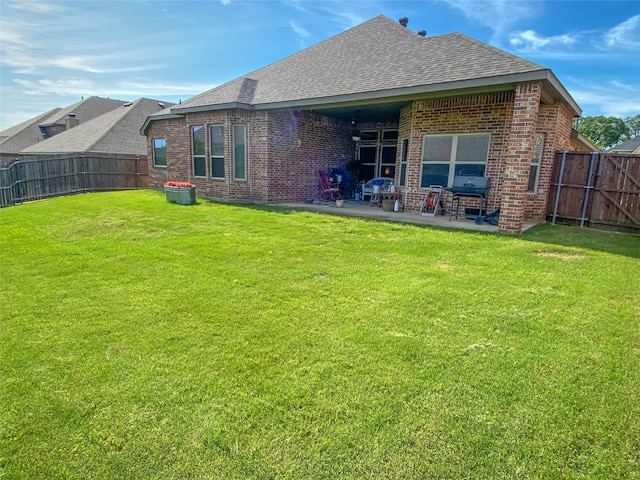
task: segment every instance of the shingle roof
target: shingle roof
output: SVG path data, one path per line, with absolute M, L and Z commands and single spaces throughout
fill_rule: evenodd
M 53 114 L 41 121 L 39 125 L 65 124 L 66 119 L 70 113 L 74 114 L 76 119 L 83 123 L 88 121 L 114 109 L 118 108 L 126 102 L 121 100 L 111 99 L 94 96 L 82 100 L 70 106 L 60 109 Z
M 25 148 L 42 140 L 42 135 L 40 131 L 39 126 L 43 119 L 50 117 L 61 108 L 56 108 L 4 130 L 0 134 L 0 152 L 5 153 L 16 153 Z
M 615 152 L 635 152 L 640 146 L 640 136 L 638 136 L 613 147 L 608 151 Z
M 73 152 L 91 152 L 147 155 L 146 139 L 139 134 L 139 129 L 147 117 L 159 109 L 159 100 L 141 98 L 132 103 L 125 103 L 118 108 L 43 141 L 22 150 L 20 154 L 49 154 Z M 168 108 L 175 104 L 164 102 Z
M 212 105 L 239 103 L 255 105 L 344 96 L 368 93 L 384 97 L 386 92 L 428 85 L 444 85 L 448 83 L 549 70 L 544 67 L 458 33 L 424 38 L 383 15 L 362 24 L 274 63 L 197 96 L 172 109 L 174 112 Z

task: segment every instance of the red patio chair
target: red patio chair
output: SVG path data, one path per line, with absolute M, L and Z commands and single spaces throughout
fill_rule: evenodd
M 319 175 L 320 197 L 321 201 L 334 201 L 337 199 L 343 199 L 342 195 L 340 192 L 339 184 L 330 181 L 328 172 L 325 170 L 319 170 Z

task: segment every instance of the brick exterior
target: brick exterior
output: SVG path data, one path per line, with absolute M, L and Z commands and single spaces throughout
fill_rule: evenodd
M 354 144 L 351 138 L 350 124 L 305 112 L 289 111 L 270 112 L 266 111 L 251 112 L 240 110 L 226 110 L 186 114 L 186 118 L 162 120 L 152 123 L 147 134 L 149 151 L 152 155 L 153 138 L 165 138 L 167 142 L 167 167 L 155 167 L 150 156 L 150 186 L 160 190 L 166 180 L 192 181 L 195 185 L 199 196 L 216 199 L 241 200 L 260 203 L 300 202 L 317 196 L 318 182 L 318 170 L 342 166 L 352 159 L 354 154 Z M 209 125 L 221 125 L 225 126 L 225 179 L 210 178 L 210 166 L 207 160 L 207 178 L 194 177 L 192 170 L 191 126 L 205 125 L 206 159 L 209 154 Z M 233 180 L 232 150 L 232 127 L 235 123 L 247 126 L 247 180 Z
M 544 134 L 545 139 L 539 174 L 538 187 L 536 192 L 527 192 L 524 219 L 529 220 L 533 219 L 538 220 L 544 219 L 546 212 L 547 200 L 550 188 L 551 175 L 556 151 L 561 150 L 574 149 L 570 142 L 572 117 L 564 105 L 557 103 L 553 105 L 540 105 L 538 116 L 538 123 L 536 134 Z
M 262 203 L 300 202 L 318 195 L 318 170 L 345 166 L 354 156 L 355 150 L 349 123 L 306 112 L 281 110 L 269 111 L 224 110 L 186 114 L 186 118 L 159 120 L 152 123 L 147 131 L 150 165 L 150 186 L 160 190 L 165 180 L 189 180 L 196 184 L 198 196 Z M 423 141 L 425 134 L 491 133 L 486 173 L 493 180 L 487 210 L 501 209 L 499 231 L 513 233 L 521 232 L 524 219 L 544 219 L 555 150 L 571 149 L 571 129 L 572 115 L 564 104 L 541 104 L 541 83 L 518 84 L 515 90 L 457 97 L 416 100 L 400 111 L 396 174 L 396 186 L 399 182 L 402 141 L 409 138 L 405 185 L 399 187 L 407 211 L 419 211 L 427 190 L 420 187 Z M 192 177 L 191 126 L 204 124 L 207 160 L 209 155 L 209 124 L 225 126 L 225 179 L 211 179 L 207 161 L 207 178 Z M 234 180 L 232 168 L 232 127 L 235 123 L 247 126 L 247 180 Z M 527 192 L 529 173 L 536 136 L 544 133 L 544 138 L 537 192 Z M 152 140 L 159 137 L 167 139 L 167 168 L 152 166 Z M 471 198 L 461 200 L 461 211 L 466 206 L 477 206 L 477 201 Z M 445 193 L 442 200 L 446 207 L 450 202 L 450 194 Z
M 527 186 L 538 121 L 538 115 L 542 86 L 539 82 L 529 84 L 521 84 L 516 87 L 514 102 L 514 109 L 503 171 L 504 177 L 501 194 L 499 231 L 511 233 L 521 233 L 523 225 L 527 199 Z
M 400 190 L 403 194 L 406 209 L 410 211 L 419 211 L 427 192 L 426 188 L 420 188 L 423 141 L 425 134 L 491 133 L 486 175 L 492 177 L 492 186 L 489 197 L 488 209 L 492 211 L 500 205 L 497 193 L 500 189 L 502 165 L 506 150 L 508 135 L 513 107 L 513 91 L 492 94 L 417 101 L 403 109 L 400 115 L 398 165 L 400 161 L 402 139 L 409 138 L 409 147 L 406 180 L 405 184 Z M 461 209 L 465 206 L 477 206 L 477 200 L 471 199 L 461 199 Z M 450 195 L 446 191 L 441 200 L 446 206 L 450 201 Z

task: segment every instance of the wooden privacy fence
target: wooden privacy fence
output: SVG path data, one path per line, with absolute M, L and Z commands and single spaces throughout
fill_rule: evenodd
M 640 155 L 632 155 L 565 151 L 556 153 L 548 200 L 547 219 L 554 223 L 560 221 L 564 223 L 636 233 L 640 233 Z
M 85 154 L 79 153 L 48 156 L 18 158 L 0 167 L 0 207 L 10 206 L 22 202 L 76 193 L 126 189 L 148 188 L 149 184 L 147 156 L 107 154 Z

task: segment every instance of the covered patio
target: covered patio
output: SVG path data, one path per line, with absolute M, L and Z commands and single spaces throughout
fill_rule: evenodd
M 454 215 L 450 221 L 448 211 L 445 215 L 425 216 L 413 211 L 389 212 L 375 206 L 370 206 L 369 201 L 344 200 L 344 207 L 337 207 L 335 202 L 320 202 L 316 200 L 312 203 L 294 203 L 278 204 L 278 206 L 301 210 L 320 212 L 336 215 L 348 216 L 419 225 L 458 229 L 491 233 L 498 233 L 498 226 L 494 226 L 486 222 L 478 224 L 472 219 L 468 219 L 461 215 L 456 219 Z M 539 221 L 527 221 L 523 227 L 523 232 L 539 223 Z

